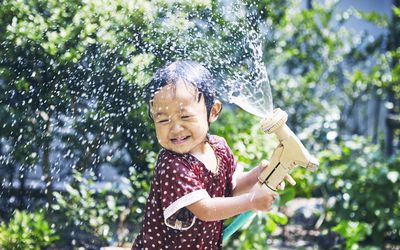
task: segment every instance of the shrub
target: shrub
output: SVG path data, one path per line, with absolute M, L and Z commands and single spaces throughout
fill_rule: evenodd
M 338 146 L 333 146 L 321 154 L 321 169 L 312 181 L 318 185 L 320 190 L 326 190 L 327 196 L 336 198 L 333 206 L 329 208 L 327 215 L 327 225 L 336 225 L 335 230 L 340 233 L 346 238 L 354 244 L 362 240 L 366 236 L 373 244 L 382 245 L 386 240 L 398 242 L 400 241 L 400 200 L 400 179 L 398 166 L 400 165 L 400 155 L 389 159 L 379 150 L 379 146 L 372 144 L 367 138 L 355 136 L 347 140 L 340 142 Z M 344 233 L 347 224 L 355 225 L 354 230 L 363 234 L 358 237 L 347 238 L 348 233 Z M 349 244 L 346 248 L 352 248 Z
M 355 222 L 351 221 L 347 221 L 343 220 L 339 224 L 332 228 L 332 231 L 336 232 L 343 236 L 346 241 L 345 240 L 345 245 L 346 249 L 356 249 L 360 246 L 358 246 L 358 242 L 365 239 L 366 236 L 371 234 L 371 227 L 369 224 L 365 223 Z
M 44 217 L 44 214 L 41 212 L 37 212 L 31 213 L 24 211 L 18 211 L 17 209 L 7 226 L 3 221 L 0 225 L 0 249 L 9 250 L 38 250 L 50 245 L 52 242 L 56 241 L 59 237 L 55 235 L 55 230 L 49 227 L 48 223 Z
M 73 242 L 72 245 L 98 247 L 111 244 L 115 244 L 122 245 L 127 242 L 132 242 L 141 227 L 140 221 L 143 217 L 144 209 L 147 197 L 150 187 L 151 174 L 147 171 L 141 171 L 137 168 L 131 167 L 129 170 L 129 179 L 122 177 L 123 187 L 119 187 L 109 183 L 100 189 L 95 187 L 95 177 L 84 177 L 79 172 L 75 172 L 73 181 L 66 185 L 67 194 L 63 194 L 55 192 L 56 203 L 52 207 L 56 213 L 65 223 L 58 228 L 68 243 Z M 157 156 L 153 151 L 145 156 L 151 172 Z
M 119 237 L 118 233 L 121 233 L 119 226 L 120 221 L 124 219 L 130 212 L 127 200 L 132 198 L 132 189 L 119 190 L 111 184 L 105 186 L 100 188 L 95 188 L 94 177 L 85 178 L 79 173 L 75 171 L 73 183 L 66 185 L 67 195 L 57 192 L 53 193 L 56 199 L 56 203 L 52 207 L 56 213 L 65 223 L 57 229 L 67 237 L 72 237 L 71 241 L 76 245 L 84 245 L 89 244 L 92 246 L 101 246 L 116 242 L 125 241 L 125 239 Z M 125 184 L 130 185 L 127 179 Z

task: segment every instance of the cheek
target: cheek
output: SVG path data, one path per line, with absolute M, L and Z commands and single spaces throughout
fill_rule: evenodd
M 209 129 L 207 122 L 203 122 L 199 123 L 193 126 L 192 129 L 193 132 L 198 135 L 203 135 L 207 133 Z
M 166 131 L 166 129 L 158 127 L 155 128 L 156 135 L 158 140 L 163 141 L 164 141 L 167 134 L 165 131 Z

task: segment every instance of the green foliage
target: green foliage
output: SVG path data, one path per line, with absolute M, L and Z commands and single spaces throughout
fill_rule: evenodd
M 114 166 L 127 176 L 128 167 L 132 165 L 145 165 L 145 156 L 148 151 L 155 150 L 156 141 L 148 138 L 152 130 L 148 126 L 141 94 L 143 85 L 147 83 L 155 68 L 177 57 L 172 44 L 178 48 L 186 45 L 188 39 L 179 38 L 182 33 L 193 27 L 193 19 L 198 18 L 210 5 L 210 1 L 138 1 L 134 2 L 125 0 L 111 1 L 9 1 L 0 2 L 0 48 L 2 55 L 0 61 L 0 113 L 1 127 L 0 136 L 13 146 L 8 159 L 15 165 L 22 165 L 28 168 L 41 161 L 38 156 L 45 150 L 52 154 L 60 154 L 75 163 L 75 168 L 81 172 L 90 167 L 95 168 L 106 162 Z M 119 150 L 129 153 L 131 162 L 109 157 Z M 51 142 L 61 140 L 65 146 L 62 153 L 49 146 Z M 103 157 L 100 153 L 102 144 L 106 147 L 113 143 L 112 149 Z M 65 131 L 62 126 L 68 126 L 73 129 Z M 39 114 L 45 114 L 46 120 Z
M 66 184 L 67 195 L 56 192 L 54 194 L 57 203 L 52 205 L 55 215 L 65 222 L 57 228 L 67 238 L 66 242 L 74 240 L 77 245 L 88 243 L 93 241 L 93 237 L 96 239 L 94 244 L 98 246 L 103 246 L 112 242 L 120 244 L 127 242 L 131 242 L 136 236 L 141 228 L 140 222 L 143 218 L 144 208 L 146 203 L 151 181 L 152 175 L 146 171 L 131 167 L 129 170 L 129 179 L 122 177 L 122 187 L 108 183 L 105 187 L 95 188 L 96 184 L 94 176 L 86 177 L 82 176 L 78 171 L 74 173 L 73 185 Z M 149 153 L 146 158 L 152 172 L 154 166 L 157 154 L 153 153 Z
M 344 237 L 346 241 L 345 246 L 346 244 L 346 249 L 358 249 L 359 247 L 358 242 L 364 240 L 367 235 L 371 235 L 372 231 L 371 232 L 371 227 L 369 224 L 365 223 L 356 222 L 350 221 L 341 221 L 339 224 L 332 228 L 332 231 L 336 232 L 340 234 Z
M 337 144 L 332 144 L 318 154 L 321 165 L 317 172 L 313 173 L 301 168 L 296 169 L 291 173 L 297 182 L 295 187 L 288 186 L 281 194 L 280 206 L 297 196 L 311 197 L 313 193 L 319 195 L 326 195 L 326 199 L 332 196 L 337 198 L 334 206 L 329 208 L 327 219 L 327 225 L 337 225 L 334 230 L 342 235 L 346 240 L 347 249 L 354 249 L 362 241 L 372 237 L 373 244 L 380 245 L 384 239 L 399 240 L 400 230 L 398 220 L 400 208 L 400 191 L 400 177 L 397 167 L 400 162 L 399 156 L 388 161 L 380 150 L 378 145 L 373 144 L 365 138 L 355 136 Z M 257 164 L 260 159 L 256 156 L 261 153 L 266 160 L 276 144 L 274 141 L 268 141 L 258 125 L 258 120 L 250 115 L 240 110 L 224 111 L 221 115 L 217 123 L 212 125 L 212 132 L 225 136 L 242 163 Z M 276 226 L 270 218 L 274 217 L 274 213 L 264 214 L 259 214 L 257 220 L 263 220 L 266 224 L 261 227 L 256 221 L 244 228 L 236 235 L 236 240 L 227 243 L 227 247 L 241 247 L 246 250 L 247 245 L 256 242 L 265 242 L 265 232 L 273 232 Z M 244 141 L 250 144 L 243 147 L 237 147 Z M 246 149 L 238 153 L 238 149 Z M 226 225 L 232 221 L 228 220 Z M 388 193 L 387 190 L 394 190 Z M 247 169 L 251 168 L 247 165 Z
M 283 225 L 287 224 L 288 220 L 287 216 L 277 211 L 265 213 L 261 212 L 257 212 L 255 216 L 254 216 L 237 232 L 236 232 L 228 242 L 224 242 L 224 249 L 268 249 L 267 240 L 270 234 L 271 234 L 277 229 L 278 225 Z
M 130 235 L 126 233 L 122 235 L 118 235 L 119 231 L 125 228 L 119 228 L 125 221 L 131 210 L 128 200 L 134 199 L 133 195 L 133 191 L 129 186 L 129 182 L 127 179 L 124 184 L 127 186 L 122 191 L 118 191 L 116 186 L 109 183 L 105 186 L 100 188 L 95 188 L 94 178 L 85 178 L 77 172 L 75 172 L 72 186 L 68 184 L 66 186 L 67 196 L 57 192 L 53 193 L 57 202 L 52 207 L 56 213 L 65 223 L 60 225 L 58 229 L 62 233 L 68 234 L 72 231 L 73 233 L 72 238 L 76 241 L 78 245 L 86 241 L 89 241 L 91 237 L 95 237 L 99 246 L 115 241 L 120 242 L 125 242 Z M 90 235 L 89 239 L 86 235 Z
M 266 135 L 262 130 L 260 124 L 261 120 L 258 118 L 238 108 L 227 107 L 227 111 L 223 110 L 217 121 L 211 125 L 210 132 L 213 134 L 224 137 L 231 148 L 235 156 L 237 156 L 238 160 L 247 170 L 259 164 L 261 160 L 268 159 L 278 142 L 273 136 Z
M 368 21 L 373 24 L 383 27 L 387 27 L 389 24 L 388 16 L 387 15 L 383 15 L 377 12 L 372 11 L 370 12 L 364 12 L 354 9 L 350 9 L 355 12 L 355 16 L 359 17 L 361 19 Z
M 49 227 L 48 223 L 45 218 L 45 215 L 41 212 L 35 212 L 31 213 L 26 211 L 22 211 L 16 210 L 13 216 L 7 225 L 4 221 L 0 225 L 0 248 L 6 250 L 39 250 L 44 247 L 48 246 L 55 241 L 60 238 L 55 234 L 55 230 Z
M 388 160 L 379 149 L 378 146 L 373 144 L 368 140 L 362 137 L 354 137 L 340 143 L 340 146 L 333 146 L 320 154 L 321 163 L 321 169 L 313 178 L 311 182 L 316 183 L 319 189 L 325 191 L 329 197 L 334 197 L 335 203 L 329 209 L 327 216 L 327 224 L 336 225 L 335 230 L 342 234 L 349 241 L 345 244 L 350 248 L 354 244 L 368 236 L 373 243 L 377 245 L 382 245 L 385 240 L 400 241 L 400 221 L 396 218 L 400 217 L 400 176 L 398 168 L 400 161 L 400 156 L 394 157 Z M 345 222 L 349 224 L 346 230 Z
M 0 2 L 0 141 L 2 148 L 11 148 L 1 155 L 1 164 L 5 158 L 6 166 L 21 166 L 21 171 L 49 160 L 44 158 L 51 142 L 62 142 L 65 147 L 59 152 L 81 172 L 107 162 L 129 178 L 131 189 L 120 192 L 112 190 L 93 191 L 94 181 L 75 174 L 75 184 L 68 186 L 68 198 L 57 192 L 54 208 L 68 224 L 62 228 L 68 236 L 72 232 L 83 232 L 96 237 L 102 242 L 125 240 L 115 233 L 119 219 L 137 226 L 129 230 L 135 234 L 138 230 L 137 224 L 142 216 L 151 177 L 148 162 L 153 161 L 158 147 L 142 101 L 142 88 L 156 68 L 178 58 L 194 58 L 209 65 L 217 75 L 226 68 L 218 68 L 220 61 L 227 61 L 233 69 L 248 70 L 235 64 L 246 56 L 246 49 L 238 43 L 245 35 L 237 26 L 261 33 L 268 29 L 263 55 L 270 76 L 275 106 L 285 109 L 289 114 L 288 124 L 312 152 L 321 151 L 322 168 L 314 175 L 300 168 L 292 173 L 297 182 L 296 188 L 288 186 L 281 196 L 280 206 L 296 196 L 331 195 L 336 197 L 336 204 L 329 212 L 328 220 L 353 246 L 364 237 L 373 237 L 374 242 L 380 242 L 376 235 L 389 239 L 399 240 L 399 192 L 398 157 L 387 161 L 380 149 L 359 138 L 346 139 L 346 135 L 358 132 L 348 127 L 348 119 L 354 115 L 354 107 L 372 98 L 382 100 L 388 92 L 400 97 L 399 30 L 398 21 L 400 10 L 394 6 L 392 20 L 373 12 L 366 13 L 353 9 L 337 12 L 338 1 L 313 1 L 313 9 L 303 9 L 299 0 L 237 1 L 240 6 L 235 22 L 223 13 L 222 1 L 135 1 L 125 0 L 105 1 L 5 0 Z M 228 108 L 212 127 L 211 132 L 225 137 L 237 157 L 247 170 L 269 157 L 277 143 L 274 138 L 263 134 L 256 118 L 242 111 Z M 266 236 L 284 219 L 271 215 L 259 215 L 259 223 L 254 223 L 239 234 L 245 248 L 261 248 L 265 246 Z M 352 17 L 360 18 L 390 30 L 374 40 L 367 34 L 355 34 L 343 26 Z M 127 162 L 116 153 L 124 151 L 129 155 Z M 349 222 L 356 226 L 348 232 L 343 230 Z M 375 233 L 368 235 L 368 227 Z

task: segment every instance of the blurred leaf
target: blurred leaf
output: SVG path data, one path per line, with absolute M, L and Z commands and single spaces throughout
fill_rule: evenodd
M 355 12 L 356 16 L 357 16 L 374 24 L 381 27 L 388 27 L 389 21 L 387 15 L 381 14 L 377 12 L 373 11 L 369 12 L 364 12 L 359 10 L 355 10 Z
M 268 214 L 269 218 L 271 218 L 275 222 L 281 225 L 284 225 L 288 223 L 288 217 L 285 215 L 281 213 L 270 213 Z

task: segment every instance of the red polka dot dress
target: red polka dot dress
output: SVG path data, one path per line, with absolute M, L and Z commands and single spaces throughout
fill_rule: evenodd
M 222 241 L 223 221 L 214 221 L 208 222 L 202 221 L 195 217 L 186 207 L 202 199 L 212 197 L 227 197 L 232 196 L 232 191 L 234 187 L 234 179 L 233 175 L 236 168 L 236 161 L 231 150 L 223 138 L 215 136 L 209 136 L 209 142 L 215 153 L 218 163 L 218 170 L 214 173 L 207 169 L 201 161 L 189 154 L 179 154 L 163 149 L 160 153 L 156 165 L 152 184 L 145 211 L 145 215 L 141 231 L 135 241 L 132 249 L 222 249 Z

